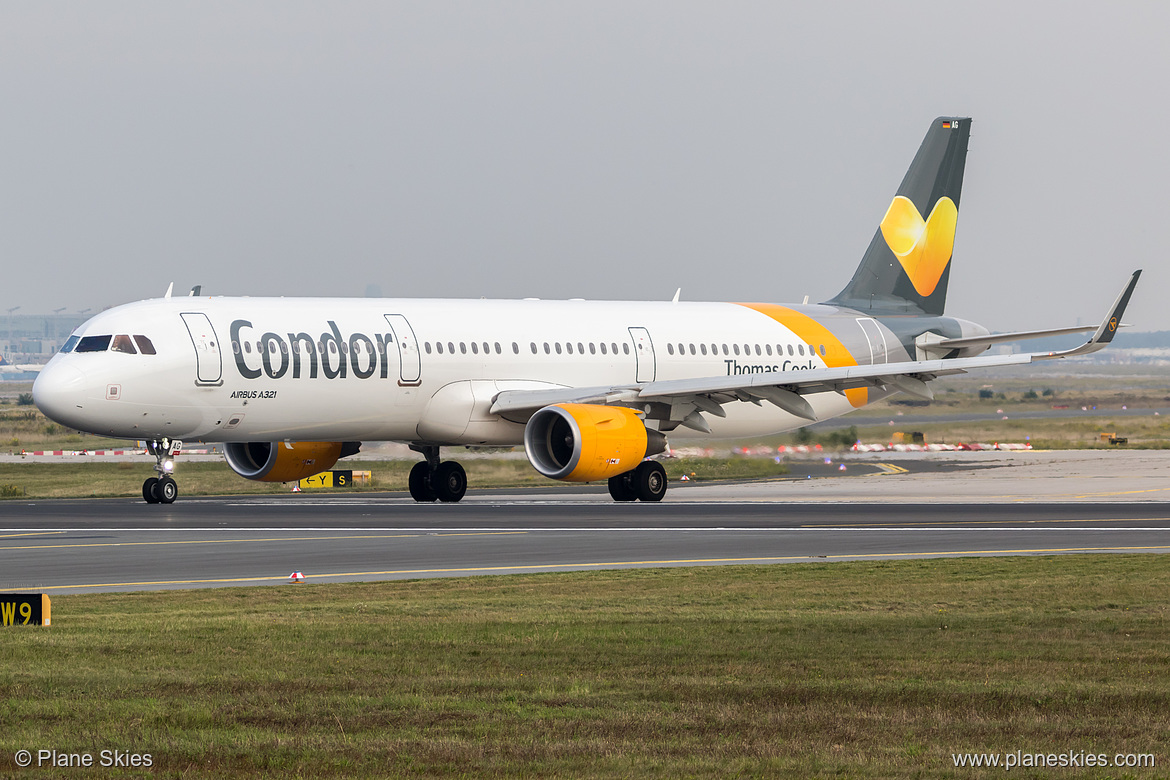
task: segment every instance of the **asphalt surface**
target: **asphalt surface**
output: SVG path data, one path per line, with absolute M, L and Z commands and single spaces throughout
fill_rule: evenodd
M 168 507 L 127 499 L 0 502 L 0 590 L 63 593 L 281 584 L 297 570 L 311 583 L 611 568 L 914 558 L 974 555 L 1042 555 L 1093 552 L 1170 552 L 1170 504 L 1161 485 L 1170 454 L 1134 453 L 1123 456 L 998 454 L 974 460 L 923 457 L 897 462 L 855 462 L 837 476 L 764 482 L 674 486 L 662 504 L 614 504 L 599 490 L 472 491 L 459 505 L 418 505 L 403 495 L 381 494 L 184 498 Z M 1083 498 L 1088 479 L 1097 480 L 1090 498 Z

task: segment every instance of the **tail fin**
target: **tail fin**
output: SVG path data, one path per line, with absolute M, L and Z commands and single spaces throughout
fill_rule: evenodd
M 875 314 L 942 315 L 944 309 L 971 119 L 940 117 L 933 122 L 851 281 L 841 292 L 827 303 Z

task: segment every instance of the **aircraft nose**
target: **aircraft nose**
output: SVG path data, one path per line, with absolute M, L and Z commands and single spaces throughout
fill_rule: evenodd
M 78 427 L 78 419 L 86 402 L 84 397 L 85 379 L 84 373 L 76 367 L 58 362 L 49 364 L 38 374 L 33 386 L 33 401 L 43 414 L 56 422 L 72 427 Z

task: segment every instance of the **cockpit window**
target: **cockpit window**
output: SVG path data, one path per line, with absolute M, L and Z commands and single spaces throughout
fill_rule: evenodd
M 60 351 L 63 353 L 71 353 L 81 338 L 75 335 L 71 335 L 62 347 Z
M 156 351 L 150 339 L 143 335 L 135 335 L 134 340 L 137 344 L 140 352 L 145 355 L 155 355 Z
M 90 336 L 82 337 L 75 347 L 75 352 L 101 352 L 107 350 L 113 337 L 110 335 L 101 335 L 99 336 Z
M 130 354 L 138 354 L 129 335 L 120 334 L 113 337 L 111 351 L 120 352 Z

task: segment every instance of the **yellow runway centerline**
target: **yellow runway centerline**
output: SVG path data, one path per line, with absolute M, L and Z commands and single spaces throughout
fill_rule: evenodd
M 34 536 L 43 536 L 64 534 L 67 531 L 35 531 L 37 532 L 32 532 L 0 535 L 0 538 L 10 538 Z

